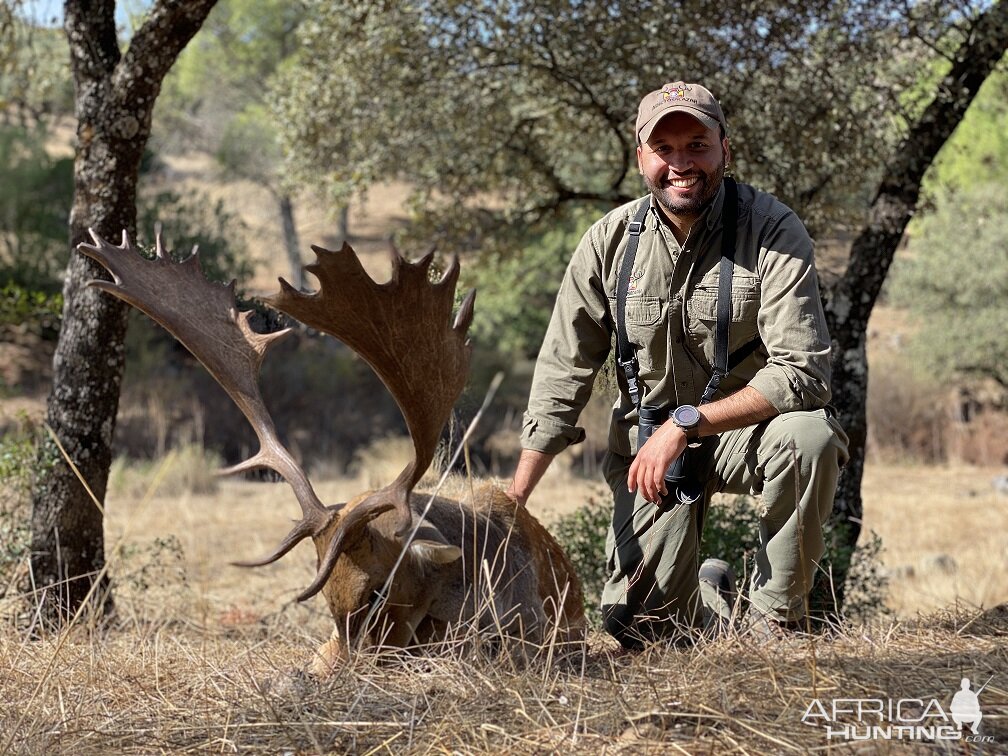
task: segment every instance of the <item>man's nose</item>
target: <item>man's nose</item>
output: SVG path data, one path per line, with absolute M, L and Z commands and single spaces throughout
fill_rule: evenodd
M 673 150 L 667 153 L 665 157 L 666 166 L 670 172 L 682 172 L 690 169 L 693 165 L 692 156 L 686 151 Z

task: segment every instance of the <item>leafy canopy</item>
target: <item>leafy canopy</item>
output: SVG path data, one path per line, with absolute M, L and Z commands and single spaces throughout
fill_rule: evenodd
M 329 3 L 313 0 L 299 32 L 299 64 L 286 69 L 273 96 L 294 181 L 319 183 L 340 201 L 377 181 L 399 177 L 413 185 L 418 236 L 460 247 L 493 244 L 500 233 L 549 221 L 558 206 L 587 201 L 616 205 L 640 195 L 632 132 L 637 103 L 643 94 L 671 80 L 702 81 L 720 97 L 728 118 L 739 177 L 777 194 L 816 228 L 860 220 L 877 167 L 873 158 L 899 137 L 900 126 L 913 117 L 899 95 L 918 75 L 920 64 L 956 42 L 952 3 L 919 3 L 908 10 L 904 2 L 775 1 L 740 5 L 698 0 L 680 3 L 567 1 L 458 3 L 446 0 Z
M 888 289 L 894 303 L 909 309 L 920 326 L 911 339 L 910 349 L 916 363 L 938 378 L 992 379 L 1008 391 L 1008 331 L 1005 326 L 1008 297 L 1008 197 L 1004 188 L 1008 182 L 1008 68 L 1004 62 L 986 82 L 953 137 L 948 141 L 925 180 L 928 205 L 910 228 L 909 255 L 895 259 Z
M 169 149 L 189 149 L 195 144 L 215 154 L 222 165 L 231 175 L 248 179 L 272 188 L 279 183 L 281 156 L 275 120 L 265 105 L 266 93 L 273 77 L 290 62 L 297 43 L 295 33 L 304 16 L 304 5 L 296 0 L 221 0 L 209 15 L 200 32 L 182 53 L 166 79 L 164 89 L 157 105 L 157 140 Z

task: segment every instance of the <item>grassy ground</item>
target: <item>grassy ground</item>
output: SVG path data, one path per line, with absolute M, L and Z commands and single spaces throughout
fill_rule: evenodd
M 121 481 L 107 503 L 110 564 L 118 583 L 116 621 L 100 631 L 84 622 L 68 633 L 31 642 L 13 621 L 0 627 L 0 752 L 33 753 L 275 752 L 714 753 L 777 753 L 837 748 L 822 728 L 801 723 L 810 702 L 847 698 L 938 700 L 945 710 L 962 676 L 992 681 L 981 696 L 989 754 L 1008 748 L 1008 610 L 982 610 L 1008 598 L 1006 507 L 988 483 L 993 471 L 978 468 L 868 467 L 865 483 L 865 524 L 882 535 L 894 580 L 890 603 L 896 618 L 823 637 L 797 638 L 763 647 L 737 636 L 682 649 L 657 646 L 638 656 L 620 655 L 610 639 L 592 635 L 586 652 L 518 668 L 507 660 L 452 650 L 440 657 L 379 660 L 365 654 L 322 684 L 298 674 L 332 626 L 322 602 L 291 603 L 313 574 L 314 553 L 303 545 L 276 565 L 249 571 L 227 566 L 230 560 L 265 554 L 286 531 L 297 506 L 285 485 L 227 482 L 209 494 L 137 495 L 140 486 Z M 545 481 L 533 506 L 554 516 L 587 497 L 592 485 L 557 473 Z M 318 485 L 323 500 L 341 500 L 360 488 L 359 480 L 336 480 Z M 906 746 L 876 740 L 862 745 L 861 752 L 904 752 Z M 946 746 L 917 744 L 916 750 L 969 752 L 974 747 L 958 741 Z M 145 470 L 141 479 L 175 481 L 169 471 Z

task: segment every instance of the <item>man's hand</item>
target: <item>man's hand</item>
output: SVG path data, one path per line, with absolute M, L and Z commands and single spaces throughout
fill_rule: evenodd
M 653 434 L 638 452 L 630 467 L 628 475 L 628 491 L 633 492 L 640 489 L 641 494 L 648 502 L 657 503 L 663 495 L 667 494 L 664 478 L 667 469 L 685 450 L 687 443 L 685 432 L 669 420 L 656 429 Z
M 506 493 L 520 505 L 525 506 L 528 498 L 554 458 L 554 455 L 527 449 L 523 449 L 518 463 L 514 478 Z

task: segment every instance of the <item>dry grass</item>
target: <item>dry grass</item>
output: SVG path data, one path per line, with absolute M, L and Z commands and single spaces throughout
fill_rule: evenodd
M 907 617 L 929 612 L 957 601 L 980 607 L 989 607 L 1008 601 L 1008 497 L 995 491 L 991 479 L 1004 472 L 1000 469 L 963 466 L 867 465 L 864 482 L 864 527 L 878 532 L 884 544 L 883 561 L 891 574 L 889 604 L 899 615 Z
M 139 617 L 101 634 L 80 629 L 59 637 L 27 643 L 9 631 L 0 636 L 0 665 L 9 672 L 0 680 L 2 749 L 20 753 L 282 752 L 287 753 L 643 753 L 780 753 L 826 749 L 823 732 L 800 721 L 812 698 L 858 697 L 937 698 L 946 705 L 962 674 L 994 680 L 984 693 L 985 732 L 1002 744 L 1008 741 L 1005 636 L 1006 621 L 950 611 L 916 623 L 871 629 L 830 638 L 796 639 L 786 645 L 760 647 L 732 638 L 682 650 L 659 646 L 633 657 L 617 655 L 607 640 L 593 636 L 586 656 L 520 668 L 500 659 L 467 656 L 401 657 L 385 661 L 362 655 L 322 684 L 296 672 L 308 659 L 304 609 L 228 625 L 207 624 L 198 618 Z M 906 749 L 877 742 L 864 752 L 901 752 Z
M 955 557 L 957 579 L 941 582 L 923 568 L 894 591 L 894 605 L 902 614 L 939 605 L 947 609 L 827 636 L 797 637 L 764 648 L 737 636 L 680 649 L 659 645 L 638 656 L 619 655 L 611 639 L 591 636 L 586 653 L 520 667 L 508 659 L 458 650 L 437 657 L 360 655 L 331 679 L 320 683 L 300 673 L 332 626 L 320 599 L 303 606 L 291 602 L 313 573 L 314 552 L 304 545 L 276 565 L 250 572 L 227 566 L 228 560 L 263 554 L 284 534 L 297 507 L 287 486 L 224 481 L 215 495 L 181 492 L 171 497 L 112 495 L 107 503 L 110 568 L 118 583 L 116 620 L 102 630 L 84 623 L 62 635 L 29 641 L 22 625 L 8 619 L 0 631 L 0 752 L 33 753 L 277 752 L 292 753 L 547 753 L 786 753 L 836 748 L 819 729 L 800 722 L 811 699 L 908 697 L 948 702 L 961 676 L 993 681 L 983 694 L 984 730 L 1003 748 L 1008 741 L 1008 610 L 982 613 L 974 604 L 1005 601 L 1005 502 L 991 493 L 988 471 L 965 468 L 869 468 L 865 483 L 866 525 L 883 533 L 889 564 L 922 563 L 937 553 Z M 579 501 L 588 483 L 574 482 L 560 470 L 539 490 L 534 508 L 551 502 L 558 512 Z M 343 500 L 360 488 L 361 480 L 333 480 L 318 486 L 323 501 Z M 862 752 L 902 752 L 907 748 L 874 740 Z

